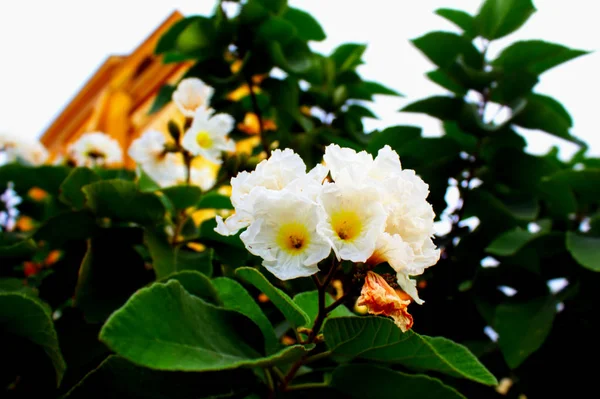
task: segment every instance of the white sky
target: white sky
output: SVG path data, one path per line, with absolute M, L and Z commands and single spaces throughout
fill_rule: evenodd
M 128 54 L 176 8 L 186 15 L 198 14 L 208 15 L 216 4 L 215 0 L 182 0 L 178 1 L 154 0 L 52 0 L 5 0 L 0 2 L 0 130 L 38 137 L 109 54 Z M 457 8 L 473 13 L 478 9 L 481 0 L 425 0 L 408 2 L 396 0 L 290 0 L 291 4 L 315 15 L 329 37 L 323 42 L 314 44 L 314 49 L 327 53 L 342 42 L 356 42 L 369 44 L 360 71 L 366 79 L 378 81 L 406 95 L 401 99 L 379 96 L 372 108 L 379 117 L 379 121 L 366 120 L 369 129 L 400 124 L 421 125 L 427 134 L 435 134 L 440 131 L 438 121 L 426 116 L 395 112 L 409 102 L 435 94 L 445 94 L 444 90 L 427 80 L 424 74 L 434 67 L 408 41 L 432 30 L 456 31 L 453 25 L 432 13 L 439 7 Z M 597 124 L 600 60 L 598 53 L 592 53 L 546 72 L 536 90 L 554 97 L 563 103 L 574 118 L 573 133 L 589 143 L 592 155 L 600 155 L 600 138 Z M 508 42 L 524 39 L 542 39 L 585 50 L 597 50 L 600 27 L 597 20 L 597 2 L 589 0 L 533 0 L 538 10 L 520 31 L 492 45 L 489 54 L 494 57 Z M 560 145 L 562 157 L 568 157 L 576 150 L 575 146 L 540 132 L 526 132 L 530 152 L 543 153 L 552 145 Z

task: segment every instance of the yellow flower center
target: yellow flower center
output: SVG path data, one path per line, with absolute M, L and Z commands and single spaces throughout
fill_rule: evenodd
M 331 223 L 333 230 L 341 240 L 351 242 L 359 236 L 363 228 L 362 222 L 357 213 L 353 211 L 342 210 L 333 214 L 331 218 Z
M 212 147 L 213 145 L 213 141 L 210 135 L 207 131 L 202 131 L 197 134 L 196 139 L 198 145 L 202 148 L 207 149 Z
M 304 224 L 297 222 L 291 222 L 293 223 L 288 223 L 281 226 L 277 235 L 277 243 L 280 248 L 293 255 L 296 255 L 304 251 L 308 246 L 310 238 L 310 233 Z

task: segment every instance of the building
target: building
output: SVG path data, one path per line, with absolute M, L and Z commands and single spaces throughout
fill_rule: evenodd
M 168 120 L 176 114 L 176 109 L 173 104 L 168 105 L 158 112 L 150 115 L 149 111 L 158 92 L 163 85 L 176 83 L 190 67 L 191 63 L 162 64 L 162 56 L 154 55 L 154 49 L 161 35 L 184 16 L 175 11 L 139 46 L 128 56 L 111 56 L 103 63 L 42 135 L 41 140 L 50 153 L 51 160 L 63 155 L 67 146 L 86 132 L 101 131 L 109 134 L 120 142 L 125 154 L 131 142 L 144 131 L 151 128 L 164 129 Z M 135 163 L 125 155 L 125 166 L 132 167 Z

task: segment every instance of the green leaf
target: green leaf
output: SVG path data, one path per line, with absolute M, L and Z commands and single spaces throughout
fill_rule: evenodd
M 164 282 L 172 280 L 178 281 L 188 293 L 197 297 L 209 303 L 220 306 L 221 302 L 217 289 L 209 278 L 203 274 L 199 272 L 191 270 L 186 270 L 180 272 L 174 273 L 160 280 L 160 282 Z
M 271 356 L 263 356 L 246 340 L 256 332 L 260 333 L 255 324 L 239 313 L 213 306 L 186 292 L 178 281 L 170 281 L 165 284 L 156 284 L 138 291 L 130 299 L 127 304 L 113 314 L 105 324 L 100 333 L 100 340 L 118 354 L 137 364 L 158 370 L 181 371 L 211 371 L 232 369 L 243 366 L 258 367 L 266 367 L 276 364 L 294 361 L 306 354 L 306 349 L 300 345 L 291 346 Z
M 309 325 L 313 325 L 318 313 L 318 291 L 314 290 L 300 293 L 294 296 L 293 301 L 306 313 L 310 320 Z M 348 309 L 345 305 L 340 305 L 328 314 L 327 318 L 346 317 L 356 316 L 355 314 Z M 336 300 L 330 295 L 326 293 L 325 300 L 325 306 L 331 305 Z
M 59 248 L 71 241 L 84 240 L 94 235 L 99 228 L 96 222 L 94 215 L 88 210 L 82 210 L 80 211 L 70 211 L 60 213 L 46 220 L 38 229 L 34 234 L 34 239 L 45 241 L 52 248 Z
M 520 227 L 516 227 L 515 229 L 505 232 L 495 239 L 486 249 L 487 252 L 493 255 L 506 256 L 511 256 L 515 254 L 533 240 L 546 234 L 550 231 L 550 225 L 544 226 L 536 233 L 532 233 Z
M 3 263 L 8 261 L 28 259 L 35 253 L 37 249 L 37 245 L 35 241 L 30 239 L 27 239 L 10 245 L 0 246 L 0 257 Z
M 117 398 L 158 399 L 188 399 L 192 398 L 203 399 L 227 397 L 245 392 L 254 385 L 256 379 L 251 371 L 242 369 L 216 372 L 194 373 L 157 371 L 135 365 L 127 360 L 115 355 L 111 355 L 96 368 L 89 373 L 65 395 L 63 399 L 104 399 L 108 397 Z
M 296 8 L 288 7 L 282 15 L 284 19 L 285 19 L 295 26 L 298 35 L 302 40 L 309 41 L 321 41 L 325 39 L 326 35 L 321 26 L 311 14 Z
M 181 246 L 172 247 L 165 235 L 149 228 L 144 231 L 144 242 L 148 248 L 153 261 L 153 266 L 158 280 L 177 271 L 188 270 L 196 270 L 210 277 L 213 271 L 212 260 L 212 250 L 197 252 L 186 250 Z
M 599 272 L 600 270 L 600 238 L 583 236 L 573 232 L 567 232 L 566 237 L 566 244 L 567 248 L 575 260 L 581 265 L 592 271 Z
M 93 183 L 84 187 L 83 190 L 87 200 L 87 205 L 99 216 L 113 218 L 145 224 L 155 224 L 159 222 L 164 218 L 165 208 L 160 199 L 154 193 L 142 193 L 137 190 L 135 183 L 116 179 Z
M 315 65 L 316 59 L 306 43 L 296 38 L 292 40 L 284 47 L 279 43 L 274 41 L 270 42 L 267 48 L 268 51 L 274 64 L 278 66 L 285 71 L 291 74 L 301 74 L 309 72 Z
M 276 14 L 280 14 L 287 6 L 288 1 L 286 0 L 257 0 L 264 8 Z
M 462 96 L 466 95 L 468 90 L 459 83 L 452 78 L 446 73 L 440 69 L 439 69 L 428 72 L 426 75 L 430 80 L 436 83 L 442 87 L 462 97 Z
M 284 316 L 295 328 L 309 325 L 310 319 L 306 313 L 286 294 L 281 290 L 272 285 L 260 272 L 253 268 L 247 267 L 237 268 L 235 273 L 242 279 L 254 286 L 267 296 L 270 300 L 281 312 Z
M 234 209 L 231 203 L 230 197 L 219 194 L 215 192 L 204 194 L 196 205 L 196 209 Z
M 223 306 L 227 309 L 234 310 L 243 314 L 252 320 L 260 329 L 264 337 L 266 353 L 269 354 L 274 353 L 280 346 L 272 325 L 259 306 L 250 295 L 243 286 L 236 281 L 225 277 L 220 277 L 213 280 L 212 282 L 218 292 L 219 298 Z
M 173 93 L 176 89 L 175 85 L 164 84 L 159 90 L 155 97 L 151 107 L 147 114 L 152 115 L 162 110 L 165 106 L 171 102 Z
M 404 333 L 389 319 L 380 317 L 345 317 L 326 320 L 323 332 L 327 346 L 333 351 L 333 356 L 340 361 L 345 362 L 358 358 L 370 361 L 377 361 L 385 363 L 400 364 L 418 370 L 433 370 L 456 377 L 469 379 L 487 385 L 493 385 L 497 384 L 495 377 L 487 370 L 467 348 L 450 340 L 440 337 L 421 336 L 411 331 Z
M 366 149 L 371 154 L 376 155 L 379 149 L 383 148 L 385 145 L 389 145 L 392 149 L 397 150 L 401 148 L 407 143 L 413 140 L 415 140 L 421 137 L 421 128 L 414 126 L 394 126 L 384 129 L 383 131 L 371 134 L 371 139 Z
M 363 44 L 351 43 L 346 43 L 337 47 L 329 57 L 330 59 L 334 61 L 336 69 L 338 73 L 352 69 L 363 63 L 361 58 L 367 46 Z
M 60 195 L 59 199 L 66 204 L 71 206 L 76 210 L 82 209 L 85 205 L 85 197 L 82 191 L 82 187 L 100 180 L 100 177 L 92 170 L 88 168 L 78 167 L 79 168 L 74 168 L 68 176 L 60 186 Z
M 289 41 L 297 35 L 297 29 L 293 24 L 281 17 L 274 16 L 261 23 L 256 34 L 256 40 L 266 43 L 272 41 L 276 41 L 285 46 Z
M 560 187 L 567 187 L 574 192 L 580 203 L 589 204 L 596 204 L 600 202 L 600 168 L 588 168 L 590 169 L 578 170 L 561 170 L 544 180 L 543 183 Z
M 424 375 L 413 375 L 392 370 L 381 366 L 366 364 L 348 364 L 336 368 L 332 374 L 331 386 L 353 398 L 362 399 L 374 399 L 398 397 L 426 399 L 464 399 L 466 398 L 453 388 L 444 384 L 440 380 Z
M 587 51 L 571 49 L 561 45 L 538 40 L 528 40 L 526 41 L 519 41 L 514 43 L 502 51 L 498 57 L 490 63 L 495 67 L 499 67 L 507 71 L 515 70 L 522 71 L 526 71 L 538 75 L 560 64 L 589 53 Z
M 357 99 L 362 100 L 373 101 L 373 95 L 378 95 L 401 96 L 403 95 L 396 91 L 389 88 L 379 83 L 370 81 L 360 81 L 362 82 L 349 84 L 345 85 L 347 89 L 347 97 L 351 99 Z
M 200 201 L 202 194 L 202 190 L 198 186 L 188 185 L 178 185 L 163 189 L 161 192 L 170 200 L 176 210 L 182 210 L 196 205 Z
M 475 22 L 477 33 L 482 36 L 490 40 L 497 39 L 509 34 L 521 27 L 536 10 L 531 1 L 532 0 L 486 0 L 475 17 Z
M 444 8 L 440 8 L 435 11 L 436 14 L 455 24 L 457 26 L 463 30 L 466 35 L 472 37 L 476 36 L 475 31 L 475 21 L 473 16 L 463 11 L 459 10 L 450 9 Z
M 0 291 L 0 325 L 3 331 L 25 338 L 38 345 L 42 348 L 51 361 L 56 373 L 57 386 L 59 386 L 66 369 L 66 365 L 61 353 L 57 336 L 49 307 L 36 298 L 21 292 L 4 292 Z
M 443 69 L 449 68 L 456 62 L 459 57 L 463 58 L 465 63 L 471 67 L 479 69 L 483 64 L 483 57 L 474 46 L 469 39 L 454 33 L 446 32 L 430 32 L 423 36 L 412 40 L 412 43 L 428 58 L 436 65 Z
M 499 335 L 499 347 L 509 367 L 514 370 L 528 357 L 542 346 L 551 329 L 556 311 L 554 298 L 550 296 L 546 298 L 540 298 L 523 303 L 515 304 L 500 304 L 496 309 L 493 327 Z
M 54 166 L 46 165 L 35 167 L 22 165 L 17 163 L 10 163 L 0 167 L 0 187 L 6 187 L 7 183 L 12 181 L 14 184 L 14 189 L 19 193 L 23 194 L 33 187 L 37 187 L 42 189 L 53 195 L 57 195 L 59 191 L 59 187 L 69 174 L 72 168 L 61 166 Z
M 455 120 L 459 117 L 464 104 L 463 100 L 458 98 L 445 96 L 434 96 L 414 102 L 401 109 L 400 112 L 423 113 L 442 120 Z
M 559 102 L 552 98 L 547 96 L 536 94 L 532 94 L 527 97 L 527 102 L 524 109 L 517 115 L 513 118 L 512 123 L 530 129 L 534 129 L 541 130 L 561 138 L 577 143 L 580 141 L 572 136 L 569 131 L 573 123 L 571 117 L 564 107 Z

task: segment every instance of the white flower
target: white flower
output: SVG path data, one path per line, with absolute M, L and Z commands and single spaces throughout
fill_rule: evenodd
M 4 153 L 6 158 L 6 162 L 13 162 L 20 160 L 28 164 L 37 166 L 45 163 L 48 158 L 48 152 L 44 146 L 37 140 L 5 133 L 0 133 L 0 152 Z
M 74 161 L 77 166 L 102 166 L 122 163 L 122 150 L 118 141 L 106 134 L 101 132 L 84 133 L 77 141 L 69 145 L 67 149 L 70 158 Z
M 161 132 L 154 130 L 149 130 L 132 142 L 129 148 L 128 153 L 131 158 L 138 163 L 143 170 L 158 184 L 162 187 L 174 185 L 180 180 L 185 178 L 185 167 L 182 154 L 170 152 L 166 152 L 167 137 Z
M 16 220 L 19 214 L 19 211 L 16 207 L 22 202 L 22 198 L 18 195 L 14 189 L 14 184 L 11 182 L 9 182 L 6 189 L 3 194 L 0 195 L 0 200 L 3 204 L 3 208 L 0 212 L 0 232 L 4 229 L 7 231 L 12 231 L 16 224 Z
M 332 246 L 338 259 L 350 260 L 356 262 L 365 262 L 372 254 L 375 249 L 378 237 L 383 233 L 387 216 L 384 208 L 380 202 L 381 192 L 374 186 L 357 184 L 352 181 L 346 170 L 342 170 L 336 182 L 325 184 L 319 197 L 319 201 L 322 205 L 322 216 L 317 230 L 325 236 Z
M 197 78 L 185 78 L 178 85 L 172 96 L 172 100 L 183 114 L 188 117 L 193 117 L 199 108 L 208 108 L 212 96 L 214 92 L 213 88 L 207 85 L 201 80 Z
M 256 199 L 264 190 L 277 191 L 289 187 L 290 191 L 304 195 L 315 201 L 317 195 L 321 188 L 321 184 L 329 171 L 322 165 L 318 165 L 307 174 L 305 162 L 291 149 L 280 150 L 276 148 L 272 153 L 269 159 L 261 161 L 251 173 L 244 171 L 231 179 L 232 192 L 231 200 L 236 212 L 225 221 L 217 215 L 217 233 L 224 235 L 234 235 L 241 229 L 248 226 L 254 219 L 254 206 Z
M 337 179 L 342 170 L 353 168 L 351 169 L 367 173 L 372 167 L 373 161 L 373 157 L 364 151 L 358 153 L 354 150 L 350 148 L 343 148 L 336 144 L 331 144 L 325 148 L 325 153 L 323 158 L 328 169 L 334 181 Z
M 194 155 L 199 155 L 216 164 L 220 164 L 222 152 L 235 150 L 235 144 L 228 136 L 234 125 L 234 120 L 230 115 L 222 114 L 211 115 L 211 111 L 201 108 L 199 108 L 195 114 L 191 127 L 185 133 L 182 140 L 182 146 L 187 150 Z
M 210 190 L 214 186 L 216 182 L 216 174 L 214 169 L 208 166 L 198 165 L 192 165 L 190 172 L 190 184 L 198 186 L 204 191 Z
M 319 214 L 317 204 L 305 197 L 286 190 L 280 191 L 271 191 L 263 190 L 256 201 L 254 212 L 254 220 L 247 229 L 239 236 L 251 253 L 263 258 L 263 266 L 281 280 L 285 280 L 312 275 L 318 271 L 318 262 L 326 258 L 331 250 L 331 246 L 316 230 L 319 219 Z

